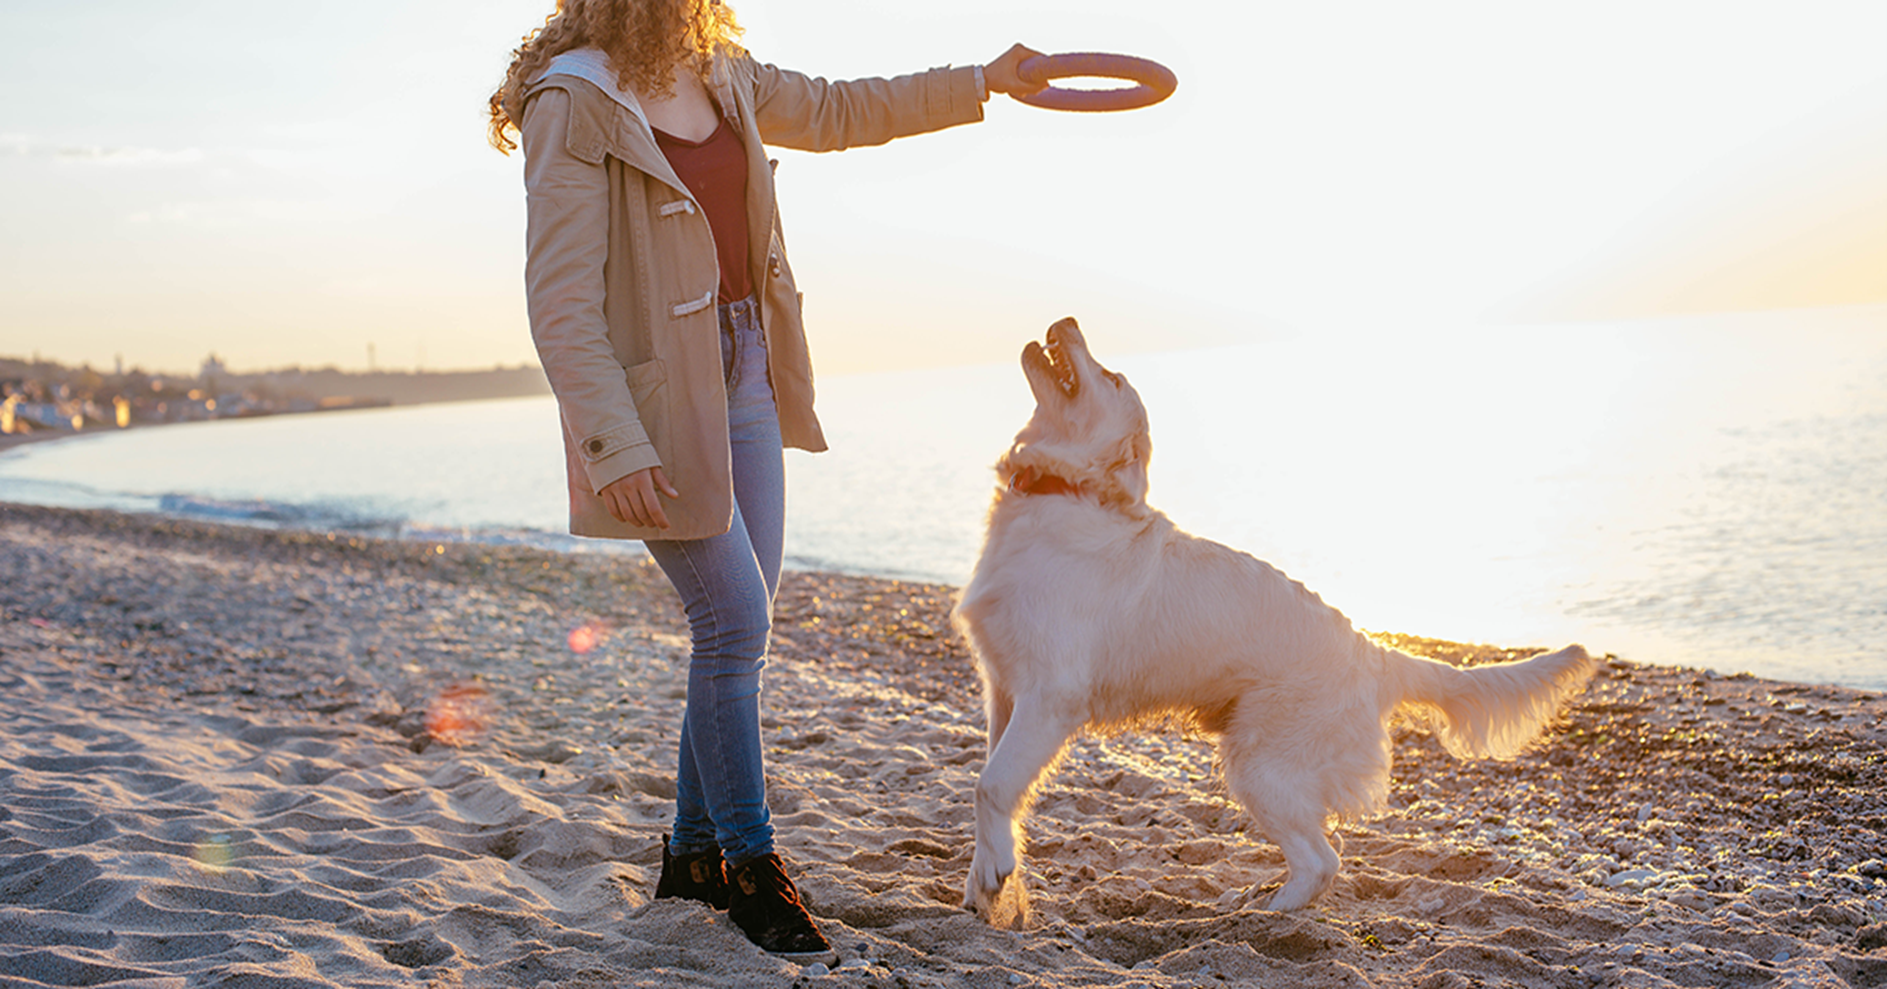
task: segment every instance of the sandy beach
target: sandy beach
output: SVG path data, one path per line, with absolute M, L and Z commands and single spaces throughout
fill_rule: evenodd
M 948 624 L 952 587 L 803 572 L 785 578 L 764 705 L 772 806 L 781 848 L 840 956 L 836 968 L 805 968 L 764 955 L 705 905 L 651 899 L 670 802 L 687 648 L 681 617 L 660 574 L 639 558 L 263 531 L 117 514 L 0 507 L 0 986 L 244 987 L 499 986 L 1598 986 L 1887 986 L 1887 696 L 1611 659 L 1549 740 L 1511 763 L 1456 762 L 1417 727 L 1399 728 L 1390 810 L 1342 825 L 1344 871 L 1332 893 L 1298 914 L 1244 906 L 1248 889 L 1276 884 L 1283 859 L 1220 793 L 1207 740 L 1166 734 L 1080 740 L 1043 792 L 1028 828 L 1035 928 L 997 931 L 958 907 L 969 856 L 973 782 L 984 756 L 979 690 L 967 652 Z M 1393 635 L 1401 647 L 1471 665 L 1559 645 L 1471 646 Z

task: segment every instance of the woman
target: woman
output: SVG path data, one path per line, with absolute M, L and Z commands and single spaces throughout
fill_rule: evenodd
M 503 85 L 490 101 L 491 141 L 506 153 L 522 138 L 527 196 L 527 301 L 533 336 L 562 413 L 573 533 L 643 540 L 681 597 L 694 638 L 678 757 L 676 816 L 655 895 L 693 898 L 722 909 L 760 948 L 785 955 L 830 951 L 773 849 L 761 753 L 758 700 L 782 553 L 783 445 L 819 452 L 826 446 L 812 408 L 812 374 L 763 142 L 813 151 L 845 149 L 978 120 L 990 91 L 1022 95 L 1040 89 L 1018 79 L 1015 66 L 1035 52 L 1018 45 L 987 66 L 932 70 L 910 76 L 832 83 L 756 62 L 734 42 L 740 28 L 719 0 L 559 0 L 556 13 L 517 50 Z

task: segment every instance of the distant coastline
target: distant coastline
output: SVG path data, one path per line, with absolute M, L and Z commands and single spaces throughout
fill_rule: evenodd
M 150 373 L 137 368 L 100 372 L 87 365 L 74 368 L 51 362 L 0 357 L 0 451 L 31 442 L 161 424 L 541 395 L 551 392 L 541 367 L 525 364 L 476 370 L 351 372 L 332 367 L 309 369 L 295 367 L 251 373 L 231 372 L 212 354 L 194 374 Z

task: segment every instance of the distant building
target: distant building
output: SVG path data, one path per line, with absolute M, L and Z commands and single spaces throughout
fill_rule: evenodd
M 206 357 L 201 366 L 199 377 L 203 383 L 206 391 L 215 392 L 218 380 L 227 374 L 227 368 L 215 354 L 211 353 Z

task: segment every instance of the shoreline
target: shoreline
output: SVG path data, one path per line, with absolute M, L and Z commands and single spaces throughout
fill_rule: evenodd
M 104 424 L 88 425 L 77 431 L 36 428 L 29 432 L 0 433 L 0 453 L 22 446 L 43 442 L 149 429 L 188 425 L 328 414 L 338 412 L 407 409 L 431 405 L 547 397 L 549 391 L 528 393 L 467 396 L 454 395 L 401 402 L 385 401 L 361 401 L 357 403 L 300 410 L 280 410 L 204 418 L 157 421 L 135 421 L 124 427 Z M 448 375 L 457 372 L 440 372 Z
M 135 426 L 122 428 L 114 426 L 87 427 L 77 432 L 40 429 L 25 433 L 0 433 L 0 453 L 23 446 L 62 439 L 72 439 L 126 431 L 133 428 L 148 428 L 148 426 Z M 151 425 L 168 425 L 166 424 L 147 424 Z
M 660 574 L 644 559 L 471 543 L 429 544 L 89 511 L 0 504 L 0 977 L 56 985 L 278 978 L 300 985 L 801 985 L 824 981 L 756 951 L 706 907 L 649 899 L 673 802 L 672 761 L 687 652 L 686 627 Z M 957 909 L 983 741 L 979 683 L 947 616 L 953 587 L 791 571 L 783 577 L 763 720 L 779 845 L 846 965 L 824 977 L 837 985 L 1328 986 L 1887 985 L 1887 732 L 1884 694 L 1610 660 L 1548 740 L 1510 763 L 1457 762 L 1415 726 L 1398 728 L 1389 809 L 1340 826 L 1346 863 L 1337 887 L 1307 911 L 1278 915 L 1240 905 L 1245 889 L 1275 884 L 1283 860 L 1221 795 L 1206 740 L 1163 733 L 1080 739 L 1043 787 L 1030 825 L 1029 886 L 1042 921 L 1030 932 L 996 931 Z M 464 747 L 434 742 L 422 722 L 444 688 L 468 682 L 487 692 L 495 723 Z M 1385 635 L 1402 648 L 1465 664 L 1533 651 Z

